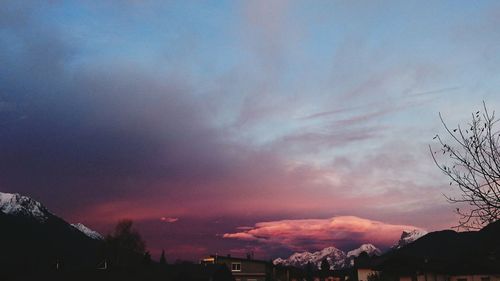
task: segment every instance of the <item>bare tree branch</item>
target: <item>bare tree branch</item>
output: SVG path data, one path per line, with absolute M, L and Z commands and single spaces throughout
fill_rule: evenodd
M 480 114 L 480 110 L 472 114 L 472 121 L 464 127 L 459 125 L 453 129 L 448 126 L 440 113 L 439 117 L 447 133 L 451 138 L 451 143 L 446 143 L 439 134 L 434 137 L 440 145 L 440 149 L 435 151 L 429 146 L 432 158 L 437 167 L 450 179 L 450 185 L 455 185 L 462 194 L 458 198 L 445 195 L 446 199 L 451 203 L 466 205 L 466 210 L 457 208 L 456 213 L 460 216 L 457 228 L 478 229 L 487 224 L 500 219 L 500 132 L 493 127 L 499 120 L 495 119 L 495 112 L 488 112 L 485 102 L 483 102 L 484 113 Z M 437 152 L 443 155 L 439 157 L 446 157 L 443 162 L 438 161 Z

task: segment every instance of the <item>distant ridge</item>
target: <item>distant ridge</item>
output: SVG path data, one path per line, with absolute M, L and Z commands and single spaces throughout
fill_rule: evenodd
M 278 258 L 273 261 L 273 264 L 278 265 L 301 267 L 305 267 L 309 263 L 311 263 L 320 269 L 321 262 L 325 259 L 330 263 L 330 269 L 342 269 L 351 266 L 353 259 L 359 256 L 362 252 L 366 252 L 370 256 L 380 255 L 381 251 L 372 244 L 362 244 L 359 248 L 349 251 L 346 255 L 346 253 L 334 247 L 328 247 L 323 249 L 323 250 L 311 253 L 307 252 L 295 253 L 286 259 Z

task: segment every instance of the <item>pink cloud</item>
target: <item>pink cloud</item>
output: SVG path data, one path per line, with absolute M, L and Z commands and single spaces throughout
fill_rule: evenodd
M 160 219 L 162 222 L 171 223 L 177 222 L 179 220 L 178 218 L 170 217 L 161 217 Z
M 391 245 L 398 240 L 403 230 L 420 228 L 409 225 L 403 225 L 391 224 L 373 220 L 352 216 L 339 216 L 326 219 L 308 219 L 286 220 L 263 222 L 258 223 L 251 229 L 233 233 L 227 233 L 222 236 L 225 238 L 236 239 L 248 241 L 256 241 L 279 247 L 283 247 L 295 250 L 307 250 L 318 249 L 330 246 L 342 247 L 347 244 L 356 243 L 372 243 L 380 247 L 386 247 Z

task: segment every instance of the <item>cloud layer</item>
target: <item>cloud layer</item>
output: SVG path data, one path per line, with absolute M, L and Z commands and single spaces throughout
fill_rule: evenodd
M 399 238 L 403 230 L 408 230 L 419 229 L 418 227 L 407 225 L 398 225 L 385 223 L 378 221 L 370 220 L 352 216 L 339 216 L 326 219 L 306 219 L 259 222 L 252 227 L 236 233 L 228 233 L 224 234 L 224 238 L 238 239 L 248 241 L 257 241 L 271 247 L 281 247 L 290 249 L 296 251 L 317 250 L 332 246 L 342 249 L 350 249 L 365 243 L 372 243 L 379 247 L 386 248 L 394 244 Z

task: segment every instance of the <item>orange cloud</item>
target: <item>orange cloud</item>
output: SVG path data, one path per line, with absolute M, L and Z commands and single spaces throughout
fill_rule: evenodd
M 386 247 L 391 245 L 398 240 L 402 231 L 409 229 L 421 229 L 417 227 L 409 225 L 396 225 L 362 218 L 354 216 L 339 216 L 326 219 L 307 219 L 274 221 L 257 223 L 253 228 L 235 233 L 227 233 L 222 236 L 225 238 L 229 238 L 250 241 L 258 241 L 276 246 L 289 248 L 293 250 L 305 250 L 320 249 L 332 245 L 340 248 L 352 245 L 358 243 L 372 243 L 380 247 Z

